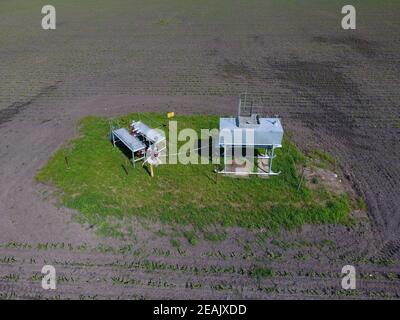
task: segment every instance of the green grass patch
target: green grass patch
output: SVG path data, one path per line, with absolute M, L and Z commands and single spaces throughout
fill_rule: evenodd
M 223 231 L 207 231 L 205 232 L 204 233 L 204 239 L 209 240 L 207 241 L 218 242 L 225 240 L 227 236 L 227 232 Z
M 336 168 L 337 164 L 336 160 L 333 156 L 326 152 L 318 149 L 315 149 L 310 152 L 309 156 L 312 157 L 316 166 L 327 169 L 332 169 Z
M 326 192 L 319 192 L 307 189 L 304 185 L 298 190 L 300 179 L 296 167 L 306 164 L 306 158 L 290 140 L 284 139 L 283 148 L 277 151 L 273 170 L 282 172 L 281 176 L 273 176 L 267 179 L 262 179 L 255 176 L 247 179 L 238 179 L 220 176 L 216 184 L 214 165 L 162 165 L 155 168 L 155 177 L 151 178 L 138 162 L 134 169 L 119 148 L 114 148 L 109 138 L 109 123 L 106 118 L 88 117 L 80 120 L 80 136 L 56 152 L 45 167 L 39 171 L 36 177 L 38 181 L 56 186 L 61 191 L 61 201 L 64 206 L 80 211 L 85 222 L 96 225 L 97 229 L 106 230 L 110 219 L 133 217 L 157 220 L 168 224 L 191 225 L 197 230 L 205 230 L 211 225 L 236 226 L 248 228 L 260 228 L 276 231 L 283 227 L 291 229 L 300 227 L 306 223 L 316 224 L 325 223 L 348 223 L 351 209 L 349 197 L 344 194 L 339 196 Z M 191 128 L 197 130 L 218 127 L 218 116 L 177 116 L 173 119 L 178 121 L 178 129 Z M 141 120 L 154 127 L 168 123 L 165 114 L 147 113 L 126 115 L 118 120 L 121 125 L 127 126 L 132 119 Z M 186 233 L 187 241 L 195 243 L 195 238 Z M 167 127 L 163 127 L 166 131 L 168 137 Z M 113 234 L 119 232 L 112 230 Z
M 174 239 L 174 238 L 170 240 L 172 246 L 176 248 L 179 248 L 181 245 L 180 241 L 178 239 Z
M 182 231 L 183 235 L 192 246 L 193 244 L 193 246 L 197 244 L 197 239 L 195 233 L 192 231 Z
M 356 198 L 356 208 L 357 208 L 362 211 L 366 212 L 368 209 L 367 205 L 365 201 L 362 197 L 360 197 L 360 196 Z
M 272 269 L 261 267 L 255 267 L 251 272 L 251 276 L 253 276 L 255 278 L 265 278 L 272 277 L 276 274 L 275 273 Z

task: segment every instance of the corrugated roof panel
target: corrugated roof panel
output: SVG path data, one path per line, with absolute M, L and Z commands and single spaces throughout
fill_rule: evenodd
M 220 118 L 220 128 L 219 145 L 257 146 L 261 147 L 274 145 L 279 147 L 282 143 L 283 135 L 284 131 L 279 118 L 260 118 L 258 127 L 246 128 L 239 127 L 237 118 Z

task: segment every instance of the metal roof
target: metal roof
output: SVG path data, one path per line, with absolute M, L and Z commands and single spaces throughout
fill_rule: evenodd
M 146 145 L 136 137 L 131 135 L 128 131 L 128 130 L 124 128 L 120 128 L 112 131 L 112 134 L 116 137 L 128 147 L 132 152 L 136 152 L 140 150 L 144 150 L 146 147 Z
M 258 118 L 258 123 L 254 123 L 253 119 L 250 119 L 249 125 L 243 125 L 243 119 L 233 118 L 220 118 L 220 127 L 219 142 L 220 146 L 253 146 L 258 147 L 281 146 L 284 131 L 279 118 Z
M 140 121 L 132 121 L 132 125 L 140 134 L 144 135 L 146 139 L 154 143 L 157 143 L 162 141 L 166 139 L 165 138 L 164 132 L 163 134 L 161 130 L 158 130 L 151 128 L 142 122 Z

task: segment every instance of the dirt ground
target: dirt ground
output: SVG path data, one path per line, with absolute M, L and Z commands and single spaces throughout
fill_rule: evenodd
M 399 195 L 400 67 L 399 4 L 392 1 L 354 1 L 357 11 L 358 23 L 356 32 L 340 30 L 340 1 L 320 4 L 318 0 L 296 5 L 285 1 L 270 1 L 227 4 L 223 1 L 208 6 L 186 2 L 180 6 L 172 2 L 138 6 L 124 1 L 114 1 L 112 11 L 109 2 L 99 0 L 95 9 L 84 3 L 79 9 L 74 2 L 53 1 L 58 13 L 58 29 L 51 34 L 40 30 L 40 1 L 20 1 L 13 10 L 7 2 L 0 4 L 0 71 L 0 294 L 0 298 L 110 299 L 195 298 L 284 299 L 347 298 L 400 298 L 400 199 Z M 218 242 L 201 240 L 194 247 L 182 238 L 180 249 L 172 245 L 170 239 L 158 231 L 166 226 L 139 221 L 134 227 L 135 237 L 126 241 L 96 236 L 93 228 L 76 223 L 75 213 L 59 206 L 46 188 L 34 182 L 35 173 L 63 143 L 77 134 L 76 121 L 86 115 L 114 116 L 130 112 L 141 111 L 234 115 L 237 110 L 237 95 L 247 90 L 263 97 L 267 114 L 280 116 L 287 131 L 305 151 L 317 147 L 330 153 L 340 161 L 344 177 L 367 202 L 368 218 L 361 216 L 353 226 L 306 226 L 301 230 L 272 235 L 240 229 L 229 229 L 225 240 Z M 58 286 L 56 291 L 44 291 L 40 284 L 40 270 L 44 264 L 53 264 L 57 269 Z M 354 292 L 341 290 L 341 268 L 348 264 L 355 265 L 357 273 L 357 288 Z M 272 270 L 268 276 L 259 279 L 253 275 L 257 268 Z

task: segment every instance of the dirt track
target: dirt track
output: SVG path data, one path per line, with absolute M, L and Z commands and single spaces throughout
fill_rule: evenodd
M 311 5 L 288 9 L 267 1 L 263 10 L 237 6 L 227 13 L 218 7 L 209 15 L 200 15 L 192 8 L 183 8 L 181 14 L 165 7 L 161 18 L 147 7 L 136 20 L 132 11 L 119 15 L 118 24 L 99 7 L 96 17 L 76 16 L 74 7 L 66 6 L 57 32 L 45 48 L 36 43 L 48 43 L 47 35 L 34 31 L 31 40 L 13 41 L 12 37 L 5 37 L 0 53 L 1 80 L 0 95 L 0 272 L 0 298 L 58 297 L 63 298 L 192 298 L 342 298 L 346 293 L 341 291 L 339 273 L 344 264 L 354 264 L 359 272 L 359 286 L 353 297 L 399 298 L 400 221 L 399 172 L 400 39 L 395 4 L 376 8 L 371 5 L 360 6 L 359 30 L 350 34 L 339 31 L 335 5 L 311 11 Z M 182 253 L 170 245 L 168 238 L 157 236 L 158 226 L 147 228 L 137 226 L 137 240 L 126 243 L 97 237 L 91 229 L 73 222 L 73 212 L 56 206 L 43 187 L 34 183 L 33 178 L 36 172 L 62 143 L 76 134 L 75 122 L 84 115 L 97 114 L 113 116 L 133 111 L 174 111 L 178 113 L 232 114 L 236 113 L 236 95 L 246 90 L 263 96 L 270 114 L 280 114 L 287 128 L 304 149 L 317 145 L 338 157 L 349 180 L 367 201 L 371 223 L 364 221 L 352 228 L 307 226 L 302 232 L 284 232 L 278 237 L 261 239 L 244 230 L 231 230 L 229 238 L 220 243 L 201 242 L 194 247 L 185 243 Z M 56 292 L 44 292 L 36 278 L 44 263 L 54 264 L 62 277 Z M 255 266 L 266 266 L 276 271 L 273 277 L 260 280 L 248 275 Z M 17 12 L 10 19 L 1 19 L 12 31 L 27 12 Z M 29 15 L 25 21 L 33 26 L 37 21 Z M 117 5 L 115 15 L 127 9 Z M 157 24 L 162 17 L 171 23 Z M 219 14 L 218 24 L 212 15 Z M 293 19 L 279 20 L 282 15 Z

